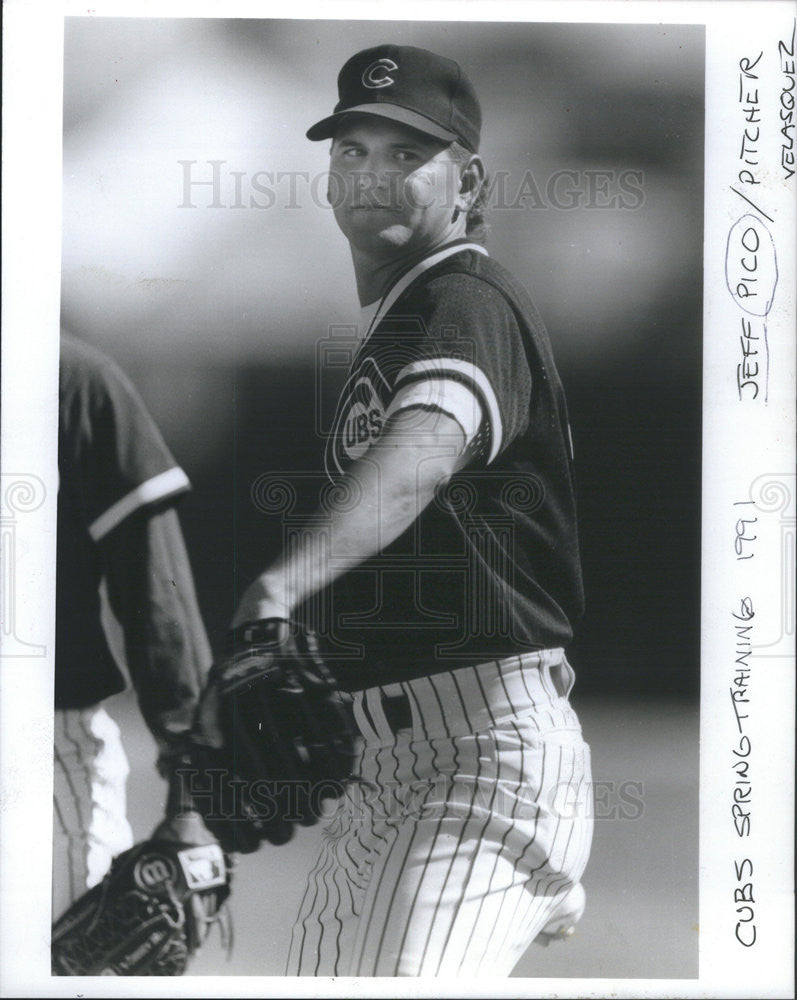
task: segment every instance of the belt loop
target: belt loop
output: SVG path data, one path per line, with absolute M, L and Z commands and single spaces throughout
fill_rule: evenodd
M 378 738 L 383 741 L 390 741 L 394 735 L 393 731 L 384 713 L 382 703 L 382 692 L 381 688 L 371 688 L 366 693 L 366 702 L 368 711 L 374 723 Z
M 559 670 L 558 669 L 560 684 L 556 686 L 563 688 L 561 696 L 565 698 L 569 697 L 575 682 L 575 671 L 563 653 L 561 662 L 558 666 Z
M 367 691 L 359 691 L 354 693 L 353 706 L 353 711 L 356 724 L 367 741 L 372 741 L 378 738 L 376 733 L 368 718 L 364 709 L 364 705 Z
M 559 663 L 551 664 L 550 659 L 544 656 L 540 656 L 539 673 L 541 686 L 546 696 L 553 700 L 562 696 L 562 685 L 558 683 Z
M 420 707 L 409 682 L 402 682 L 401 687 L 408 704 L 410 712 L 412 729 L 413 740 L 418 740 L 423 738 L 424 734 L 424 725 Z

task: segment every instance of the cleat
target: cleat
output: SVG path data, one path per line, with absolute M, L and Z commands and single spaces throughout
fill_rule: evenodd
M 556 907 L 548 921 L 534 940 L 537 944 L 547 947 L 552 941 L 569 939 L 575 932 L 575 926 L 582 916 L 585 908 L 585 893 L 582 884 L 578 883 L 573 886 Z

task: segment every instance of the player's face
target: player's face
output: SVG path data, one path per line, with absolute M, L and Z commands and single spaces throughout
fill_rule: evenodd
M 338 225 L 353 247 L 372 256 L 386 258 L 429 248 L 462 234 L 465 219 L 454 211 L 459 187 L 459 170 L 445 144 L 408 127 L 370 115 L 354 116 L 338 130 L 332 145 L 329 196 Z

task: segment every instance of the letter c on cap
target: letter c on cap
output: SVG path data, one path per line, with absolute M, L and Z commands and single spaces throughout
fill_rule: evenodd
M 398 66 L 394 61 L 388 58 L 380 58 L 369 65 L 362 75 L 362 83 L 366 88 L 373 89 L 377 89 L 389 86 L 395 81 L 388 75 L 390 71 L 397 70 Z

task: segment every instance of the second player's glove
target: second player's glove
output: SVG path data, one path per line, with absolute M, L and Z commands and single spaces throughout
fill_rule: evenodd
M 220 844 L 208 833 L 198 815 L 190 814 L 167 821 L 149 838 L 117 856 L 104 879 L 77 899 L 53 926 L 51 949 L 53 975 L 95 976 L 100 975 L 182 975 L 191 956 L 198 951 L 213 924 L 218 922 L 230 948 L 230 922 L 225 903 L 230 892 L 230 870 Z
M 312 825 L 321 817 L 324 801 L 341 796 L 355 760 L 355 737 L 350 715 L 333 678 L 320 656 L 315 637 L 297 624 L 277 617 L 241 625 L 229 632 L 227 656 L 212 667 L 201 701 L 187 756 L 180 773 L 192 801 L 226 851 L 247 853 L 257 849 L 264 839 L 279 845 L 290 838 L 297 824 Z

